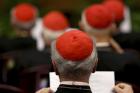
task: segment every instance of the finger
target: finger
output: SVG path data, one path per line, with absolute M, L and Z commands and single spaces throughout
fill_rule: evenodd
M 48 93 L 54 93 L 53 90 L 52 91 L 49 87 L 48 89 Z
M 131 85 L 123 83 L 119 83 L 121 84 L 118 84 L 118 87 L 122 88 L 120 89 L 125 89 L 126 87 L 129 88 L 131 87 Z
M 122 90 L 123 88 L 124 90 L 125 86 L 124 84 L 120 84 L 119 86 Z
M 44 89 L 41 89 L 35 93 L 49 93 L 48 90 L 50 89 L 46 88 L 42 88 Z
M 114 93 L 115 92 L 116 93 L 122 93 L 122 89 L 120 87 L 116 86 L 113 88 Z

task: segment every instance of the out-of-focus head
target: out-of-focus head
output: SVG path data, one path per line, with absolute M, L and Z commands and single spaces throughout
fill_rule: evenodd
M 92 5 L 87 8 L 83 11 L 81 20 L 80 25 L 81 29 L 82 29 L 87 32 L 91 34 L 91 33 L 94 34 L 109 34 L 112 26 L 113 21 L 113 17 L 112 15 L 107 8 L 100 4 L 95 4 L 93 5 Z
M 124 2 L 124 0 L 102 0 L 105 1 L 115 1 Z
M 37 11 L 36 7 L 35 7 L 32 5 L 28 3 L 21 3 L 17 5 L 12 9 L 11 14 L 11 22 L 14 27 L 14 28 L 25 31 L 30 31 L 35 24 L 36 19 L 38 15 L 38 11 Z
M 96 47 L 95 43 L 92 38 L 87 35 L 86 33 L 82 32 L 79 30 L 72 30 L 67 32 L 66 32 L 58 38 L 52 43 L 51 50 L 52 58 L 54 65 L 55 65 L 58 72 L 60 76 L 61 78 L 61 76 L 66 78 L 71 79 L 77 80 L 83 77 L 89 77 L 89 76 L 93 70 L 94 68 L 95 70 L 97 59 Z
M 69 24 L 68 20 L 63 13 L 62 13 L 58 11 L 52 11 L 48 13 L 43 17 L 43 22 L 42 22 L 44 30 L 43 28 L 43 35 L 45 42 L 50 43 L 65 32 L 65 30 L 69 28 L 70 25 Z
M 124 19 L 124 4 L 118 0 L 105 0 L 107 1 L 103 2 L 103 4 L 107 9 L 108 7 L 108 10 L 112 13 L 114 18 L 114 22 L 118 24 L 119 23 Z

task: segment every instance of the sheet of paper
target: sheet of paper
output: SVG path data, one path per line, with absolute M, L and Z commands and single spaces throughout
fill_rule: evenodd
M 112 89 L 115 84 L 115 81 L 114 72 L 109 72 L 105 71 L 101 72 L 100 71 L 96 71 L 96 73 L 92 73 L 89 80 L 89 84 L 91 88 L 92 93 L 112 93 Z M 59 77 L 53 72 L 51 72 L 50 75 L 50 86 L 53 91 L 56 91 L 60 83 Z

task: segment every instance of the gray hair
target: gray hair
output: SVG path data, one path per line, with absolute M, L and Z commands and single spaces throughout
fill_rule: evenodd
M 110 34 L 110 31 L 113 24 L 111 24 L 107 27 L 103 29 L 98 29 L 91 26 L 87 21 L 85 15 L 85 10 L 82 14 L 81 18 L 81 22 L 83 25 L 84 32 L 85 31 L 88 33 L 93 34 L 97 33 L 98 34 Z
M 87 58 L 81 61 L 75 61 L 67 60 L 63 58 L 62 57 L 58 52 L 56 49 L 56 41 L 54 41 L 51 46 L 52 60 L 56 62 L 57 68 L 59 73 L 66 76 L 67 77 L 76 77 L 76 78 L 89 74 L 87 73 L 91 73 L 93 70 L 93 69 L 95 66 L 97 59 L 97 54 L 95 46 L 95 43 L 93 49 L 93 50 L 90 56 Z

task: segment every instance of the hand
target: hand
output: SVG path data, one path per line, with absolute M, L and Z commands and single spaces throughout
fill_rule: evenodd
M 43 88 L 39 90 L 35 93 L 55 93 L 49 88 Z
M 132 88 L 131 85 L 123 83 L 120 83 L 116 85 L 113 90 L 116 92 L 114 93 L 134 93 Z

